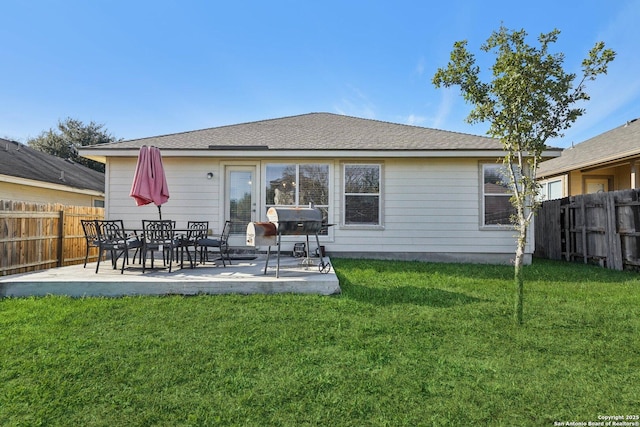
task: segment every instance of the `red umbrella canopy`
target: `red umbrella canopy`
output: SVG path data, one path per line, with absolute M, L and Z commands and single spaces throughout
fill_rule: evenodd
M 138 206 L 154 203 L 158 208 L 160 213 L 160 206 L 170 198 L 160 150 L 156 147 L 143 145 L 140 149 L 134 177 L 130 193 L 130 196 L 134 198 Z

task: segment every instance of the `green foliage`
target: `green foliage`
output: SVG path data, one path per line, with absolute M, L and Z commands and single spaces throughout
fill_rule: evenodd
M 541 426 L 567 421 L 597 421 L 598 415 L 635 414 L 640 406 L 640 320 L 636 314 L 640 301 L 640 280 L 637 273 L 616 272 L 595 267 L 535 260 L 524 272 L 529 279 L 527 324 L 516 328 L 504 320 L 510 316 L 510 295 L 504 288 L 511 279 L 511 267 L 505 266 L 351 260 L 333 259 L 343 292 L 340 296 L 285 295 L 94 298 L 49 297 L 0 300 L 0 425 L 94 426 L 315 425 L 364 426 L 470 425 Z
M 456 41 L 447 67 L 438 69 L 431 82 L 437 87 L 459 86 L 465 100 L 474 106 L 467 119 L 469 123 L 486 122 L 490 124 L 488 135 L 500 140 L 506 152 L 503 162 L 509 177 L 509 185 L 513 194 L 511 200 L 517 214 L 511 219 L 517 232 L 517 244 L 515 261 L 516 299 L 516 320 L 522 323 L 522 281 L 521 270 L 527 238 L 527 231 L 539 202 L 539 187 L 536 180 L 536 172 L 548 139 L 563 136 L 562 132 L 570 127 L 586 111 L 575 104 L 589 100 L 586 90 L 586 82 L 594 79 L 600 74 L 606 74 L 608 65 L 615 57 L 615 52 L 606 48 L 603 42 L 596 43 L 582 63 L 582 77 L 576 85 L 576 74 L 565 72 L 563 68 L 564 57 L 563 53 L 549 53 L 550 44 L 557 42 L 560 31 L 556 29 L 538 37 L 540 48 L 531 46 L 526 41 L 527 34 L 524 30 L 512 31 L 502 26 L 479 48 L 484 52 L 493 53 L 496 58 L 491 70 L 492 78 L 491 82 L 481 82 L 481 69 L 476 64 L 475 56 L 467 50 L 467 41 Z
M 103 129 L 104 125 L 91 122 L 87 125 L 80 121 L 72 118 L 67 118 L 66 120 L 58 122 L 57 131 L 52 128 L 47 131 L 43 131 L 40 135 L 27 141 L 27 144 L 34 149 L 48 153 L 61 158 L 68 159 L 98 171 L 104 172 L 104 164 L 79 156 L 77 149 L 79 147 L 120 141 Z

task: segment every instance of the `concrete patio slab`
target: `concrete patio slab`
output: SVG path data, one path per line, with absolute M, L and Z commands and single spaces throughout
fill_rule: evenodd
M 128 295 L 163 295 L 176 294 L 185 295 L 208 294 L 266 294 L 289 293 L 330 295 L 340 293 L 339 281 L 332 268 L 325 274 L 320 272 L 317 264 L 306 267 L 299 264 L 300 259 L 287 256 L 281 257 L 279 275 L 276 279 L 276 261 L 272 256 L 265 276 L 264 269 L 266 260 L 264 255 L 252 260 L 233 260 L 232 265 L 225 267 L 210 264 L 200 265 L 193 269 L 176 266 L 170 274 L 167 269 L 148 270 L 143 274 L 140 265 L 132 265 L 125 268 L 124 274 L 120 274 L 120 270 L 113 270 L 108 261 L 101 263 L 100 272 L 95 273 L 95 263 L 89 264 L 84 269 L 82 264 L 34 272 L 0 277 L 0 297 L 16 297 L 58 295 L 77 297 L 97 296 L 116 297 Z M 318 258 L 312 259 L 315 263 L 319 262 Z

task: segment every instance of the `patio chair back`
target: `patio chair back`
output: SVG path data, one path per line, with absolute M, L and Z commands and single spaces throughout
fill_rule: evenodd
M 226 220 L 223 229 L 218 239 L 209 238 L 205 236 L 197 241 L 197 245 L 200 249 L 201 255 L 201 263 L 208 259 L 208 248 L 218 248 L 220 253 L 220 258 L 222 261 L 224 267 L 226 267 L 226 262 L 232 263 L 229 254 L 229 246 L 228 241 L 232 226 L 232 221 Z
M 111 255 L 112 267 L 116 268 L 117 261 L 121 256 L 123 259 L 121 273 L 123 273 L 125 264 L 128 264 L 128 253 L 129 247 L 126 234 L 122 220 L 95 220 L 95 226 L 97 231 L 99 251 L 99 255 L 96 270 L 97 274 L 102 256 L 105 251 L 110 251 Z
M 187 232 L 187 239 L 192 242 L 194 242 L 198 239 L 206 237 L 208 231 L 208 227 L 209 221 L 188 221 L 187 226 L 188 231 Z
M 178 245 L 175 236 L 174 220 L 142 220 L 143 229 L 142 234 L 143 247 L 142 250 L 142 264 L 144 273 L 146 266 L 147 253 L 151 251 L 151 267 L 153 268 L 154 259 L 153 252 L 157 250 L 162 250 L 164 263 L 168 263 L 170 273 L 172 268 L 173 251 Z
M 109 242 L 115 243 L 125 241 L 127 240 L 126 231 L 125 233 L 123 222 L 122 220 L 102 220 L 96 222 L 97 224 L 98 232 L 101 240 L 105 240 Z
M 224 253 L 228 254 L 228 251 L 229 247 L 228 242 L 230 234 L 232 227 L 232 222 L 228 220 L 226 220 L 224 225 L 223 230 L 220 237 L 221 247 L 222 250 L 223 248 Z
M 194 268 L 197 260 L 197 252 L 196 248 L 197 242 L 207 236 L 208 228 L 208 221 L 188 221 L 186 233 L 179 236 L 178 239 L 178 245 L 180 249 L 180 254 L 181 268 L 184 268 L 184 254 L 186 252 L 191 268 Z M 193 258 L 189 249 L 189 248 L 194 248 Z
M 83 230 L 86 242 L 86 250 L 84 264 L 85 269 L 87 263 L 90 250 L 93 247 L 99 248 L 99 238 L 98 229 L 97 225 L 96 220 L 81 220 L 81 223 Z

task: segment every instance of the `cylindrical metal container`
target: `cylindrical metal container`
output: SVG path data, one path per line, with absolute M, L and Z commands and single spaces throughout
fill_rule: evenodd
M 316 234 L 321 231 L 323 226 L 322 219 L 322 213 L 320 209 L 316 208 L 288 207 L 272 207 L 268 209 L 267 214 L 269 221 L 275 224 L 279 234 L 284 235 L 303 235 Z
M 251 222 L 247 225 L 246 238 L 246 244 L 249 246 L 269 246 L 277 244 L 277 234 L 276 225 L 270 222 Z

